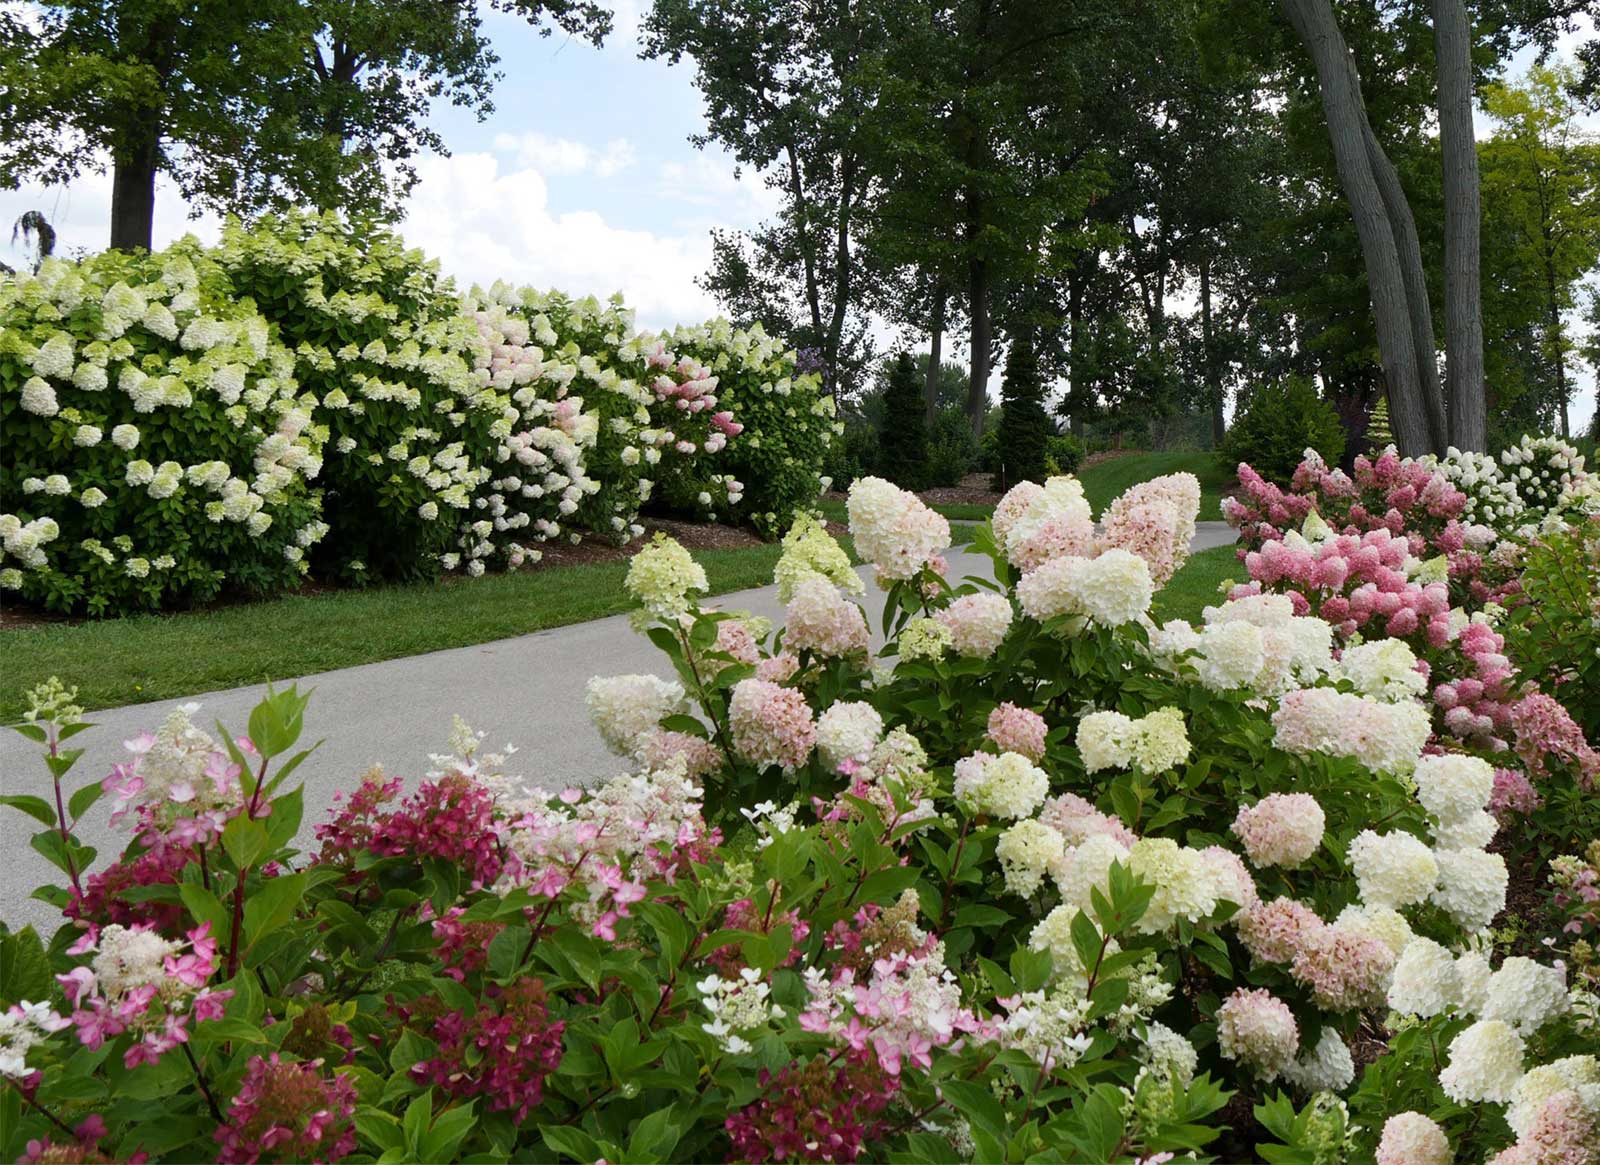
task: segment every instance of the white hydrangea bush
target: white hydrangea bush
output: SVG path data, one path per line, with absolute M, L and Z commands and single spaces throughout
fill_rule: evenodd
M 219 245 L 207 252 L 225 272 L 234 296 L 251 299 L 295 357 L 295 375 L 314 401 L 317 421 L 326 431 L 325 518 L 339 534 L 325 542 L 317 563 L 320 573 L 349 580 L 413 577 L 490 558 L 496 538 L 486 487 L 494 474 L 485 454 L 512 433 L 518 419 L 509 394 L 494 387 L 487 347 L 476 320 L 462 313 L 454 285 L 424 255 L 387 230 L 350 224 L 335 214 L 292 214 L 226 224 Z
M 725 493 L 737 508 L 734 512 L 764 536 L 777 537 L 789 528 L 796 513 L 808 507 L 828 485 L 819 475 L 829 446 L 844 431 L 832 398 L 817 374 L 802 369 L 800 354 L 760 328 L 741 329 L 720 318 L 696 327 L 678 327 L 660 337 L 669 351 L 700 364 L 717 381 L 717 414 L 729 413 L 734 427 L 725 450 L 713 462 L 692 460 L 667 467 L 658 486 L 670 506 L 686 508 L 703 494 Z
M 296 585 L 307 570 L 307 553 L 326 535 L 317 483 L 323 466 L 325 430 L 315 420 L 316 400 L 296 380 L 294 359 L 250 305 L 230 298 L 199 248 L 184 243 L 156 256 L 107 253 L 77 263 L 48 260 L 37 274 L 0 277 L 0 421 L 6 448 L 0 463 L 0 588 L 51 610 L 94 614 L 185 605 L 212 600 L 225 586 L 268 595 Z

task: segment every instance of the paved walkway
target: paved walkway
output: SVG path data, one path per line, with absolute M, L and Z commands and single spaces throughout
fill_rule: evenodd
M 444 752 L 453 714 L 459 714 L 497 747 L 509 742 L 519 747 L 511 768 L 532 784 L 555 788 L 591 782 L 622 771 L 622 761 L 608 753 L 591 727 L 584 704 L 584 685 L 590 675 L 644 672 L 671 675 L 670 663 L 646 638 L 633 632 L 623 615 L 488 643 L 355 667 L 303 678 L 300 685 L 316 689 L 307 714 L 303 744 L 326 740 L 295 774 L 305 785 L 305 840 L 324 817 L 336 791 L 353 788 L 362 773 L 376 762 L 411 782 L 430 768 L 429 754 Z M 195 722 L 210 730 L 216 719 L 239 733 L 263 689 L 252 686 L 173 700 L 103 710 L 88 714 L 96 726 L 74 740 L 86 750 L 68 780 L 72 787 L 102 778 L 125 755 L 120 743 L 142 730 L 156 727 L 172 709 L 192 701 L 202 705 Z M 6 871 L 0 887 L 0 918 L 13 927 L 31 922 L 43 930 L 56 926 L 56 912 L 26 896 L 57 872 L 28 846 L 33 820 L 6 808 L 0 811 L 0 853 L 6 854 Z M 49 780 L 35 745 L 12 732 L 0 730 L 0 790 L 48 794 Z M 726 610 L 744 609 L 776 619 L 782 615 L 773 586 L 723 595 L 711 601 Z M 121 851 L 128 837 L 108 827 L 99 806 L 81 828 L 82 839 L 99 850 L 101 864 Z M 952 578 L 991 574 L 987 558 L 955 550 L 949 556 Z M 1224 523 L 1201 523 L 1194 542 L 1195 550 L 1232 543 L 1234 534 Z M 875 623 L 881 608 L 868 604 L 869 623 Z

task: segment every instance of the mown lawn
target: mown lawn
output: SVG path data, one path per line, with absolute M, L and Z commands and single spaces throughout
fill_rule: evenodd
M 1155 597 L 1152 604 L 1152 617 L 1161 623 L 1176 619 L 1197 622 L 1204 607 L 1220 604 L 1224 597 L 1219 588 L 1223 582 L 1237 582 L 1246 579 L 1244 567 L 1235 556 L 1235 547 L 1230 545 L 1208 549 L 1194 554 Z
M 1086 495 L 1097 517 L 1109 503 L 1131 486 L 1164 474 L 1187 472 L 1194 474 L 1201 481 L 1202 497 L 1198 516 L 1200 520 L 1221 520 L 1220 500 L 1224 493 L 1229 492 L 1234 483 L 1233 475 L 1223 468 L 1212 452 L 1165 452 L 1161 453 L 1129 453 L 1100 462 L 1078 474 Z
M 165 699 L 491 641 L 623 612 L 633 605 L 622 587 L 628 564 L 623 560 L 441 582 L 291 597 L 206 611 L 22 628 L 0 632 L 0 724 L 17 721 L 25 709 L 20 693 L 54 674 L 78 684 L 80 702 L 89 709 Z M 716 594 L 768 584 L 782 548 L 774 544 L 735 549 L 695 551 Z

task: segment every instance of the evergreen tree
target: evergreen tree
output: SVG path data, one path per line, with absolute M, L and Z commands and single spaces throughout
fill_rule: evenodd
M 883 421 L 880 436 L 878 464 L 881 475 L 904 488 L 915 489 L 925 484 L 928 472 L 928 439 L 922 390 L 923 380 L 912 357 L 902 351 L 889 366 L 884 396 Z
M 998 437 L 999 463 L 995 478 L 995 488 L 1003 490 L 1023 480 L 1045 481 L 1046 475 L 1046 448 L 1054 428 L 1044 408 L 1044 390 L 1031 336 L 1025 333 L 1014 341 L 1007 360 L 1002 388 L 1002 407 Z

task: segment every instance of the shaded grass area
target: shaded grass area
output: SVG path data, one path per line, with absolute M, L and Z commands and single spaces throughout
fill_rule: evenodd
M 1219 587 L 1222 583 L 1244 581 L 1246 574 L 1244 566 L 1235 556 L 1235 547 L 1230 545 L 1208 549 L 1194 554 L 1155 596 L 1152 605 L 1152 617 L 1161 623 L 1176 619 L 1197 622 L 1204 607 L 1218 604 L 1224 599 Z
M 93 709 L 173 698 L 485 642 L 621 613 L 633 605 L 622 586 L 629 562 L 621 560 L 446 581 L 291 597 L 206 611 L 24 628 L 0 632 L 0 723 L 17 722 L 26 708 L 20 693 L 54 674 L 79 687 L 79 703 Z M 782 547 L 762 544 L 747 548 L 697 551 L 694 556 L 705 568 L 714 594 L 769 584 Z
M 1188 472 L 1199 478 L 1202 491 L 1198 520 L 1221 520 L 1220 500 L 1234 485 L 1233 474 L 1222 468 L 1214 453 L 1208 452 L 1162 452 L 1158 453 L 1131 453 L 1110 458 L 1084 470 L 1078 475 L 1097 518 L 1109 503 L 1131 486 L 1165 474 Z

